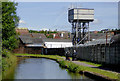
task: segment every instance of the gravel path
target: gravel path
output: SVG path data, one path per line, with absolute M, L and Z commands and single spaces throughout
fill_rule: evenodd
M 89 67 L 93 67 L 91 68 L 96 67 L 98 66 L 95 66 L 91 65 L 78 61 L 72 61 L 72 59 L 70 59 L 70 61 L 76 64 L 85 66 Z M 60 57 L 63 58 L 65 61 L 65 57 Z
M 96 66 L 91 65 L 78 61 L 71 61 L 76 64 L 85 66 L 90 67 L 94 68 L 92 67 L 98 67 Z

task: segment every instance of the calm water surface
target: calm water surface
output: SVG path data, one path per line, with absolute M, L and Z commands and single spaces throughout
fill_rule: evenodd
M 66 71 L 66 69 L 61 68 L 58 63 L 55 63 L 57 62 L 49 59 L 41 58 L 26 58 L 28 59 L 21 60 L 17 67 L 16 67 L 14 75 L 14 79 L 89 79 L 89 78 L 82 75 L 73 73 Z M 92 81 L 94 81 L 93 79 Z

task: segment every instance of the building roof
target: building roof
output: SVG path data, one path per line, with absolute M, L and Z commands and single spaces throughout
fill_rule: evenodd
M 32 36 L 36 38 L 45 38 L 47 37 L 43 34 L 39 33 L 31 33 Z
M 106 33 L 90 33 L 90 38 L 93 39 L 106 39 Z M 109 33 L 107 34 L 107 38 L 111 38 L 113 35 Z
M 21 40 L 24 44 L 42 44 L 43 46 L 43 42 L 41 38 L 35 38 L 23 36 L 19 36 Z
M 106 44 L 106 39 L 96 39 L 98 40 L 91 41 L 87 43 L 84 44 L 86 45 L 93 45 L 102 44 Z M 110 43 L 110 39 L 107 39 L 107 43 Z
M 72 42 L 72 39 L 55 39 L 47 38 L 42 40 L 45 42 Z
M 93 10 L 95 9 L 83 8 L 73 8 L 69 10 L 78 9 L 89 10 Z
M 29 33 L 24 33 L 20 34 L 20 37 L 31 37 L 33 36 Z
M 120 34 L 116 34 L 118 35 L 113 36 L 110 41 L 112 43 L 120 42 Z
M 106 44 L 106 39 L 98 39 L 96 40 L 87 42 L 87 43 L 82 44 L 78 45 L 78 47 L 81 46 L 87 46 L 100 44 Z M 110 42 L 110 39 L 107 39 L 107 44 L 111 43 Z

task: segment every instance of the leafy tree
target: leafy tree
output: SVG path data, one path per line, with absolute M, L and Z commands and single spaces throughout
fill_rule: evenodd
M 53 35 L 51 33 L 48 37 L 47 35 L 47 38 L 53 38 Z
M 16 13 L 16 9 L 18 9 L 16 7 L 18 4 L 14 2 L 2 2 L 2 42 L 3 48 L 5 48 L 11 50 L 13 50 L 16 46 L 17 48 L 17 44 L 18 42 L 16 33 L 15 28 L 18 26 L 19 18 Z

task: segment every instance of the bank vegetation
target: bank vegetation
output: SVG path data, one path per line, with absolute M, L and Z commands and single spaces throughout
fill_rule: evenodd
M 54 55 L 46 55 L 32 54 L 14 54 L 17 56 L 21 56 L 25 57 L 23 56 L 31 57 L 42 58 L 46 58 L 54 60 L 58 62 L 60 66 L 67 69 L 72 72 L 76 73 L 80 73 L 84 74 L 85 73 L 89 73 L 102 78 L 108 80 L 118 80 L 119 78 L 119 73 L 114 72 L 100 69 L 98 68 L 93 68 L 81 65 L 78 65 L 74 63 L 71 61 L 67 61 L 62 58 L 60 57 L 62 56 Z M 92 63 L 91 63 L 93 65 L 97 65 Z

